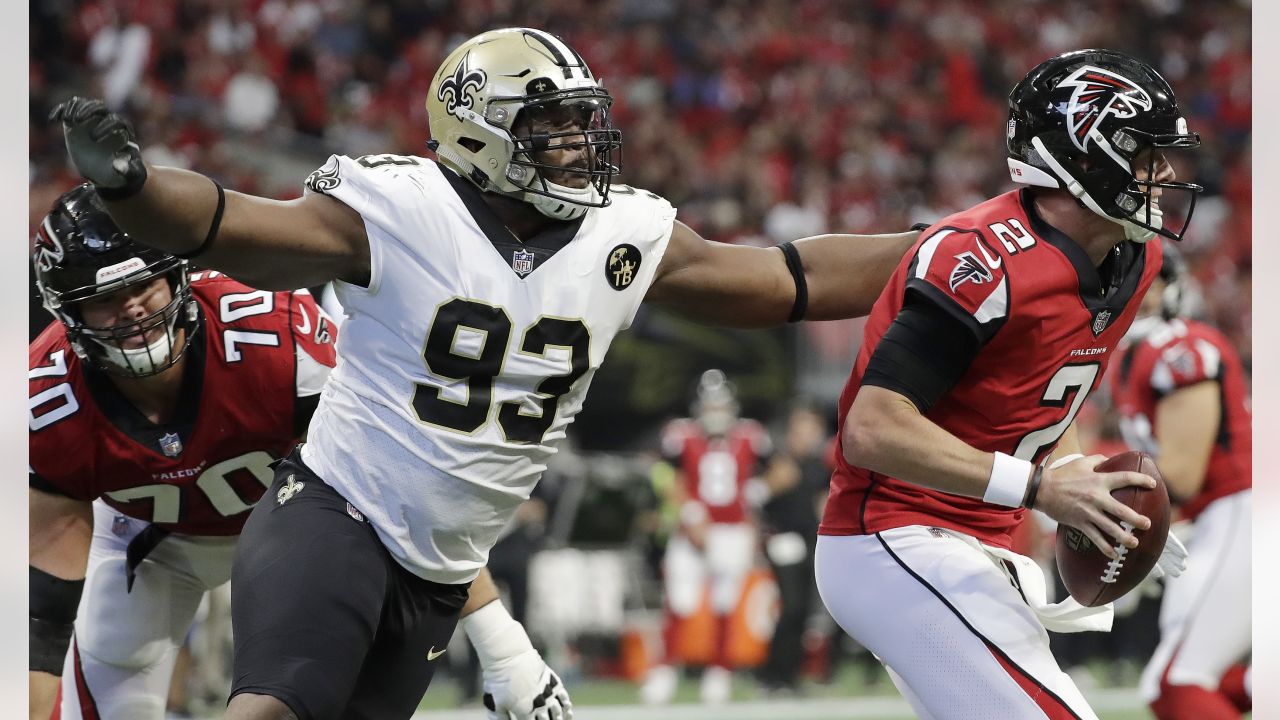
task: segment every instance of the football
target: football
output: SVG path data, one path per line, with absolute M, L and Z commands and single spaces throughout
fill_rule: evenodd
M 1140 545 L 1132 550 L 1116 544 L 1119 557 L 1113 560 L 1104 555 L 1083 532 L 1065 525 L 1058 526 L 1055 554 L 1059 574 L 1072 597 L 1083 605 L 1092 607 L 1112 602 L 1135 588 L 1148 575 L 1159 559 L 1167 538 L 1170 522 L 1170 502 L 1164 482 L 1152 458 L 1145 453 L 1131 451 L 1111 457 L 1096 468 L 1098 472 L 1137 471 L 1154 477 L 1158 483 L 1153 490 L 1131 486 L 1112 490 L 1113 497 L 1151 520 L 1151 527 L 1146 531 L 1134 530 Z

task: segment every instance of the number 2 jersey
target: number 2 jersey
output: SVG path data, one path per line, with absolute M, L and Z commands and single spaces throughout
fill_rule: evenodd
M 291 449 L 312 411 L 317 396 L 334 363 L 333 327 L 308 292 L 256 291 L 216 272 L 192 274 L 191 288 L 201 319 L 187 353 L 179 405 L 169 423 L 156 426 L 129 404 L 103 372 L 86 364 L 70 347 L 63 324 L 54 321 L 29 347 L 30 487 L 87 501 L 99 498 L 122 514 L 156 524 L 174 533 L 220 536 L 239 534 L 249 511 L 273 480 L 269 463 Z
M 1151 317 L 1138 322 L 1144 326 L 1139 334 L 1137 324 L 1122 350 L 1117 368 L 1111 377 L 1114 402 L 1121 415 L 1121 426 L 1127 443 L 1132 447 L 1152 454 L 1159 463 L 1158 449 L 1154 437 L 1158 403 L 1171 393 L 1207 381 L 1216 381 L 1219 387 L 1220 419 L 1201 488 L 1193 498 L 1179 498 L 1183 517 L 1194 519 L 1212 501 L 1252 487 L 1252 423 L 1244 368 L 1235 350 L 1222 334 L 1210 326 L 1191 319 L 1164 320 Z
M 959 381 L 924 415 L 972 447 L 1039 462 L 1052 451 L 1088 395 L 1099 384 L 1109 360 L 1136 315 L 1142 298 L 1163 262 L 1159 238 L 1144 245 L 1122 242 L 1100 273 L 1080 246 L 1041 219 L 1034 206 L 1030 190 L 1014 190 L 947 218 L 927 230 L 903 260 L 873 307 L 853 372 L 839 399 L 839 424 L 841 431 L 874 349 L 901 309 L 907 292 L 916 292 L 961 320 L 977 337 L 982 347 Z M 896 527 L 916 524 L 951 528 L 997 546 L 1010 547 L 1010 534 L 1025 512 L 931 489 L 849 464 L 840 446 L 820 535 L 869 534 Z
M 668 202 L 645 191 L 614 185 L 608 207 L 590 209 L 577 221 L 561 222 L 522 242 L 507 230 L 472 183 L 426 158 L 377 154 L 356 159 L 336 155 L 306 180 L 307 192 L 328 194 L 361 214 L 369 240 L 371 270 L 367 287 L 338 281 L 333 286 L 344 311 L 336 370 L 325 388 L 302 451 L 302 460 L 368 518 L 385 546 L 403 567 L 427 580 L 449 584 L 470 582 L 485 564 L 490 549 L 520 503 L 526 500 L 582 403 L 589 384 L 615 335 L 631 323 L 667 247 L 676 212 Z

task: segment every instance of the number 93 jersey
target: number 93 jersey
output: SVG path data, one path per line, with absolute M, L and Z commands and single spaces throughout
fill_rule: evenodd
M 426 158 L 378 154 L 354 159 L 336 155 L 306 180 L 307 191 L 328 194 L 362 215 L 371 248 L 368 286 L 334 282 L 335 292 L 345 312 L 334 375 L 324 391 L 302 452 L 303 460 L 367 517 L 392 555 L 411 572 L 434 582 L 453 584 L 471 581 L 485 563 L 489 550 L 518 505 L 528 496 L 582 404 L 589 384 L 615 335 L 630 324 L 655 274 L 671 234 L 676 210 L 656 194 L 614 185 L 609 207 L 591 209 L 579 220 L 558 223 L 522 243 L 507 230 L 472 183 Z
M 252 289 L 218 273 L 193 273 L 191 286 L 201 319 L 187 353 L 178 407 L 167 424 L 154 425 L 133 408 L 103 372 L 87 366 L 71 349 L 63 324 L 54 321 L 29 347 L 30 487 L 87 501 L 99 498 L 121 514 L 157 524 L 173 532 L 191 535 L 220 536 L 238 534 L 255 503 L 274 479 L 269 464 L 292 447 L 310 415 L 319 392 L 334 363 L 333 326 L 307 291 L 275 292 Z

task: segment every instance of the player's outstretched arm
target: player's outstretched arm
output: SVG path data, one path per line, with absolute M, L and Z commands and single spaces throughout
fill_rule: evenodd
M 367 236 L 360 215 L 343 203 L 318 193 L 287 202 L 222 190 L 213 180 L 200 174 L 175 168 L 150 166 L 143 162 L 133 129 L 125 119 L 108 111 L 102 101 L 74 98 L 56 107 L 50 118 L 62 122 L 68 151 L 79 172 L 97 188 L 114 220 L 136 240 L 179 256 L 196 258 L 200 265 L 217 269 L 257 288 L 279 290 L 318 285 L 335 277 L 360 283 L 368 275 L 369 255 Z
M 29 542 L 30 564 L 29 607 L 30 611 L 29 716 L 32 720 L 47 720 L 51 715 L 85 577 L 93 520 L 91 503 L 30 489 L 29 494 Z
M 463 609 L 462 626 L 477 653 L 482 669 L 484 689 L 484 703 L 488 720 L 573 720 L 572 704 L 567 690 L 559 677 L 545 662 L 531 643 L 523 627 L 508 614 L 501 601 L 491 576 L 486 567 L 471 585 L 468 599 Z
M 919 235 L 915 232 L 881 235 L 822 235 L 795 241 L 791 266 L 783 249 L 731 245 L 707 241 L 678 220 L 674 225 L 671 238 L 646 299 L 669 308 L 686 317 L 709 324 L 740 327 L 767 327 L 781 324 L 790 319 L 828 320 L 866 315 L 904 254 Z M 791 268 L 804 279 L 804 290 L 797 304 L 797 279 Z

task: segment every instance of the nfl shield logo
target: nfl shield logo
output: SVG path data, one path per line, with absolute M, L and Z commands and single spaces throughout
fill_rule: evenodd
M 158 440 L 163 453 L 168 457 L 176 457 L 181 453 L 183 448 L 182 443 L 179 437 L 176 433 L 167 433 Z
M 1092 330 L 1095 336 L 1100 334 L 1106 328 L 1112 313 L 1108 310 L 1102 310 L 1095 318 L 1092 328 Z
M 512 266 L 514 271 L 523 278 L 532 271 L 535 255 L 533 252 L 522 250 L 516 250 L 512 257 Z

